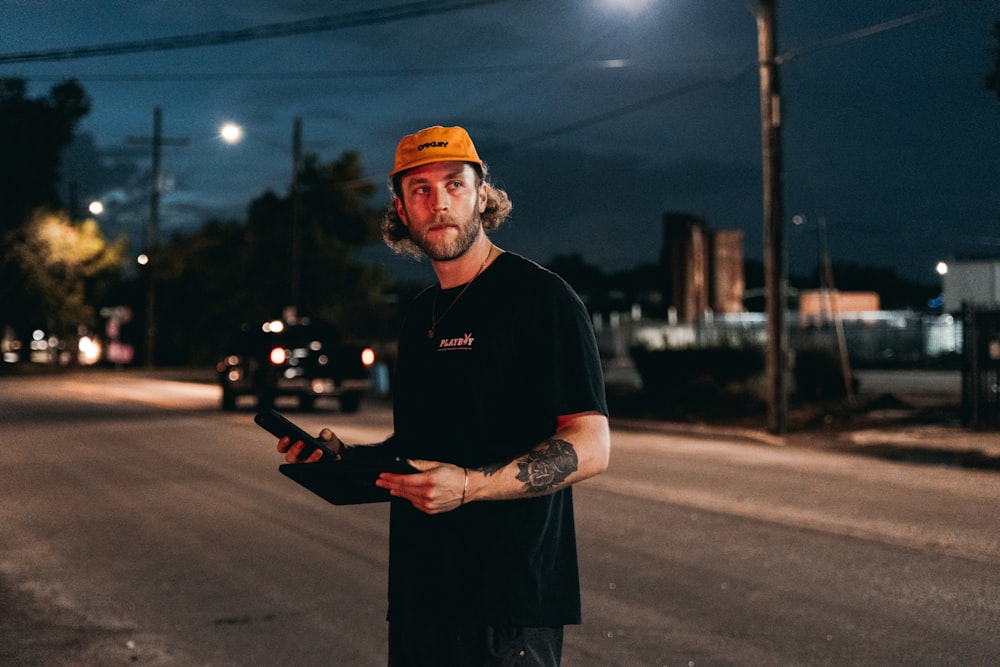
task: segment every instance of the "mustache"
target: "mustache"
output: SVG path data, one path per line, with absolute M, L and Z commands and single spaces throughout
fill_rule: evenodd
M 453 226 L 457 225 L 456 219 L 449 213 L 440 213 L 436 215 L 435 214 L 432 224 L 437 225 L 444 224 Z

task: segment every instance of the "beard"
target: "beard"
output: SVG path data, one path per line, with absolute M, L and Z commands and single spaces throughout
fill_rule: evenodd
M 435 241 L 429 241 L 426 233 L 422 233 L 418 236 L 413 236 L 411 230 L 411 237 L 415 244 L 433 261 L 448 261 L 457 259 L 465 254 L 471 247 L 475 241 L 481 229 L 481 218 L 477 212 L 462 224 L 449 215 L 444 215 L 437 218 L 434 223 L 444 223 L 456 225 L 459 232 L 458 236 L 451 240 Z

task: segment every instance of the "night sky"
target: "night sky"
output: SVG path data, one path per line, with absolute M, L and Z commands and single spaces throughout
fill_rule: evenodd
M 81 200 L 101 198 L 110 203 L 106 230 L 138 237 L 149 206 L 138 170 L 148 169 L 149 149 L 128 139 L 150 137 L 155 106 L 163 109 L 164 137 L 187 139 L 187 145 L 163 148 L 163 170 L 168 182 L 161 215 L 164 232 L 195 228 L 209 217 L 242 218 L 247 204 L 268 189 L 284 194 L 290 180 L 292 122 L 301 117 L 304 149 L 329 162 L 346 150 L 359 151 L 369 177 L 382 185 L 400 136 L 435 123 L 467 126 L 498 183 L 514 201 L 514 218 L 494 236 L 499 245 L 544 262 L 556 254 L 574 253 L 610 272 L 656 261 L 661 243 L 661 218 L 665 212 L 695 212 L 714 229 L 742 229 L 748 259 L 762 257 L 761 131 L 754 1 L 736 0 L 509 0 L 429 12 L 445 2 L 202 1 L 80 2 L 0 0 L 0 76 L 27 78 L 36 96 L 64 78 L 77 78 L 92 98 L 93 110 L 81 125 L 84 138 L 64 167 Z M 934 284 L 934 263 L 971 251 L 1000 254 L 1000 98 L 983 83 L 995 60 L 994 22 L 1000 19 L 1000 2 L 778 0 L 778 51 L 787 55 L 781 66 L 787 244 L 792 274 L 811 273 L 817 258 L 817 219 L 825 219 L 832 260 L 891 268 L 907 278 Z M 431 270 L 375 250 L 367 255 L 400 275 Z M 242 124 L 247 137 L 233 147 L 217 139 L 218 128 L 226 120 Z M 81 47 L 108 47 L 99 56 L 82 57 Z M 400 6 L 424 10 L 397 17 Z M 387 203 L 384 187 L 372 204 Z M 94 168 L 95 152 L 105 168 Z

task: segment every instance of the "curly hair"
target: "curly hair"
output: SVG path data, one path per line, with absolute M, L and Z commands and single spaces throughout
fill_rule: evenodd
M 402 174 L 398 174 L 392 181 L 389 191 L 393 198 L 381 222 L 382 237 L 387 246 L 397 253 L 419 258 L 424 255 L 411 237 L 408 229 L 399 216 L 395 206 L 395 199 L 403 200 L 401 185 Z M 480 218 L 484 231 L 491 232 L 498 228 L 510 215 L 512 204 L 506 192 L 488 181 L 488 168 L 484 163 L 481 171 L 474 165 L 477 176 L 477 186 L 484 185 L 487 195 L 486 207 Z

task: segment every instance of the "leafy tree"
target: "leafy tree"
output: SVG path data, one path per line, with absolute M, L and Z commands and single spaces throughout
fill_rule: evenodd
M 72 80 L 53 86 L 47 97 L 28 97 L 26 80 L 4 77 L 0 82 L 0 250 L 0 316 L 4 324 L 22 330 L 45 323 L 49 326 L 68 327 L 70 314 L 86 318 L 89 312 L 78 300 L 87 293 L 79 281 L 89 279 L 88 268 L 95 258 L 72 260 L 68 264 L 45 255 L 59 236 L 47 234 L 54 229 L 62 229 L 65 237 L 88 243 L 101 237 L 95 223 L 75 227 L 68 219 L 36 212 L 58 210 L 57 186 L 61 151 L 70 142 L 78 122 L 89 112 L 90 102 L 82 88 Z M 69 289 L 66 294 L 45 291 Z M 48 305 L 55 309 L 50 313 L 44 310 Z
M 16 306 L 9 323 L 22 330 L 35 326 L 44 326 L 47 330 L 63 336 L 74 333 L 79 325 L 95 328 L 97 320 L 93 305 L 116 279 L 125 251 L 125 238 L 108 244 L 96 222 L 91 219 L 76 224 L 64 213 L 38 213 L 18 231 L 10 235 L 5 258 L 9 264 L 16 268 L 22 279 L 16 292 Z
M 364 175 L 359 153 L 346 151 L 336 162 L 321 164 L 308 155 L 298 179 L 301 196 L 301 208 L 299 212 L 300 246 L 300 282 L 299 307 L 304 311 L 336 324 L 345 332 L 357 328 L 368 331 L 373 323 L 365 320 L 365 314 L 380 299 L 390 280 L 378 269 L 362 265 L 353 258 L 355 249 L 380 239 L 379 213 L 366 204 L 375 192 L 374 185 Z
M 59 178 L 60 151 L 71 142 L 76 125 L 90 111 L 90 101 L 82 87 L 73 80 L 52 86 L 47 97 L 33 98 L 27 96 L 27 83 L 24 79 L 6 78 L 0 80 L 0 166 L 0 235 L 16 229 L 29 219 L 33 211 L 42 206 L 55 210 L 59 203 L 56 188 Z
M 291 223 L 296 201 L 291 192 L 283 197 L 269 191 L 250 202 L 246 223 L 213 221 L 194 234 L 175 236 L 159 250 L 159 262 L 150 268 L 156 283 L 158 363 L 202 363 L 213 360 L 241 324 L 279 317 L 286 306 L 295 305 L 299 313 L 336 325 L 346 337 L 372 337 L 391 317 L 383 296 L 390 279 L 381 269 L 363 265 L 354 257 L 357 248 L 378 238 L 378 213 L 366 204 L 374 188 L 364 177 L 358 155 L 349 151 L 332 163 L 322 164 L 313 156 L 307 156 L 298 177 L 299 297 L 293 304 L 291 289 Z
M 196 233 L 187 236 L 175 235 L 157 254 L 158 260 L 148 267 L 149 274 L 139 276 L 139 283 L 151 277 L 156 281 L 157 334 L 155 359 L 160 364 L 184 364 L 193 360 L 208 361 L 218 354 L 225 341 L 244 320 L 257 319 L 261 321 L 274 314 L 266 314 L 254 298 L 251 276 L 246 269 L 246 227 L 240 222 L 209 221 Z M 135 308 L 144 315 L 146 303 L 138 303 Z M 143 289 L 136 289 L 135 294 L 142 295 Z

